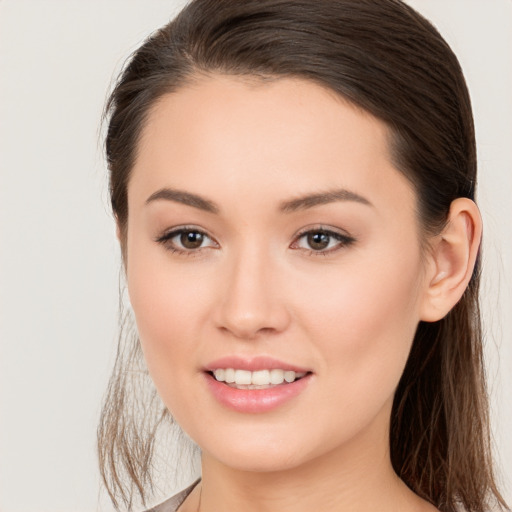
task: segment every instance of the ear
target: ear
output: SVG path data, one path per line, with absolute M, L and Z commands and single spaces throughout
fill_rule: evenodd
M 474 202 L 466 198 L 458 198 L 452 202 L 447 223 L 442 233 L 435 238 L 432 244 L 432 251 L 430 255 L 431 263 L 427 277 L 427 286 L 421 307 L 420 319 L 427 322 L 432 322 L 442 319 L 458 302 L 466 289 L 472 275 L 480 245 L 482 232 L 482 221 L 478 208 Z

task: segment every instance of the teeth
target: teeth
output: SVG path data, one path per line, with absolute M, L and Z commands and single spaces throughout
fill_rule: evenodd
M 252 371 L 251 383 L 257 385 L 268 385 L 270 382 L 270 374 L 269 370 L 261 370 L 253 372 Z
M 296 375 L 294 371 L 285 371 L 284 374 L 284 380 L 289 383 L 293 382 L 295 379 Z
M 284 370 L 274 369 L 270 371 L 270 383 L 275 385 L 282 384 L 284 380 Z
M 238 385 L 248 385 L 252 383 L 251 381 L 251 377 L 252 375 L 250 371 L 242 370 L 235 370 L 235 383 Z
M 283 384 L 282 382 L 291 383 L 307 374 L 304 372 L 300 373 L 298 372 L 279 369 L 251 371 L 229 368 L 225 369 L 216 369 L 213 373 L 217 381 L 232 384 L 233 387 L 242 387 L 248 389 L 258 389 L 262 387 L 266 387 Z
M 235 370 L 231 368 L 225 370 L 225 382 L 230 383 L 234 383 L 235 381 Z
M 226 380 L 225 377 L 226 370 L 222 369 L 217 369 L 214 371 L 214 375 L 217 381 L 224 381 Z

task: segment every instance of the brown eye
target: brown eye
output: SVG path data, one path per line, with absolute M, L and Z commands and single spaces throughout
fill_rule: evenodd
M 178 228 L 167 233 L 154 240 L 158 243 L 163 245 L 165 249 L 172 252 L 186 254 L 190 255 L 198 253 L 204 249 L 209 248 L 215 248 L 219 246 L 214 240 L 205 233 L 198 229 L 192 228 Z
M 305 232 L 298 237 L 297 241 L 292 244 L 292 248 L 296 248 L 308 250 L 312 254 L 318 254 L 325 255 L 333 253 L 340 249 L 348 246 L 355 242 L 355 239 L 345 234 L 325 229 L 316 229 Z
M 180 242 L 183 247 L 187 249 L 195 249 L 200 248 L 202 244 L 205 236 L 201 233 L 196 231 L 183 231 L 180 236 Z
M 307 242 L 310 248 L 314 250 L 322 250 L 328 247 L 331 238 L 330 235 L 324 232 L 314 232 L 307 234 Z

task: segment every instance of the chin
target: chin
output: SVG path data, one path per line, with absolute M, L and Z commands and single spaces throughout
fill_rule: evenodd
M 304 462 L 295 449 L 295 453 L 282 452 L 271 447 L 267 447 L 262 449 L 247 451 L 231 451 L 228 453 L 211 453 L 210 456 L 214 458 L 224 465 L 234 470 L 243 472 L 266 473 L 286 471 L 299 467 Z
M 208 439 L 202 438 L 196 441 L 201 447 L 204 455 L 231 469 L 243 472 L 267 473 L 287 471 L 298 468 L 336 447 L 322 443 L 315 442 L 315 436 L 310 432 L 308 437 L 303 431 L 290 434 L 289 429 L 283 429 L 280 434 L 279 427 L 275 426 L 273 432 L 270 426 L 266 426 L 263 433 L 260 429 L 243 429 L 243 434 L 223 430 L 219 434 Z

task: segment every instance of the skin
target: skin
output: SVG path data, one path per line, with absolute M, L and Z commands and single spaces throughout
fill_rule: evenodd
M 392 166 L 388 148 L 388 130 L 383 123 L 315 84 L 299 79 L 282 79 L 263 84 L 235 77 L 209 76 L 162 98 L 153 108 L 143 132 L 128 188 L 129 212 L 126 245 L 126 269 L 129 292 L 147 365 L 160 395 L 178 423 L 202 449 L 202 481 L 179 510 L 204 511 L 409 510 L 436 510 L 409 490 L 394 473 L 390 463 L 388 441 L 392 397 L 403 370 L 419 320 L 440 319 L 459 298 L 469 278 L 479 239 L 479 216 L 469 200 L 454 203 L 447 232 L 431 242 L 432 250 L 425 254 L 420 245 L 422 234 L 416 214 L 416 197 L 410 182 Z M 212 397 L 201 370 L 214 359 L 233 354 L 244 356 L 266 355 L 312 370 L 311 382 L 301 394 L 274 410 L 254 415 L 229 410 Z M 280 204 L 306 195 L 341 189 L 353 192 L 367 201 L 338 200 L 291 212 L 280 211 Z M 148 202 L 148 198 L 165 187 L 200 195 L 218 206 L 217 214 L 164 197 Z M 202 247 L 186 250 L 178 236 L 163 243 L 159 239 L 174 228 L 187 226 L 206 233 Z M 312 250 L 303 232 L 322 228 L 352 239 L 349 243 L 330 238 L 327 250 Z

